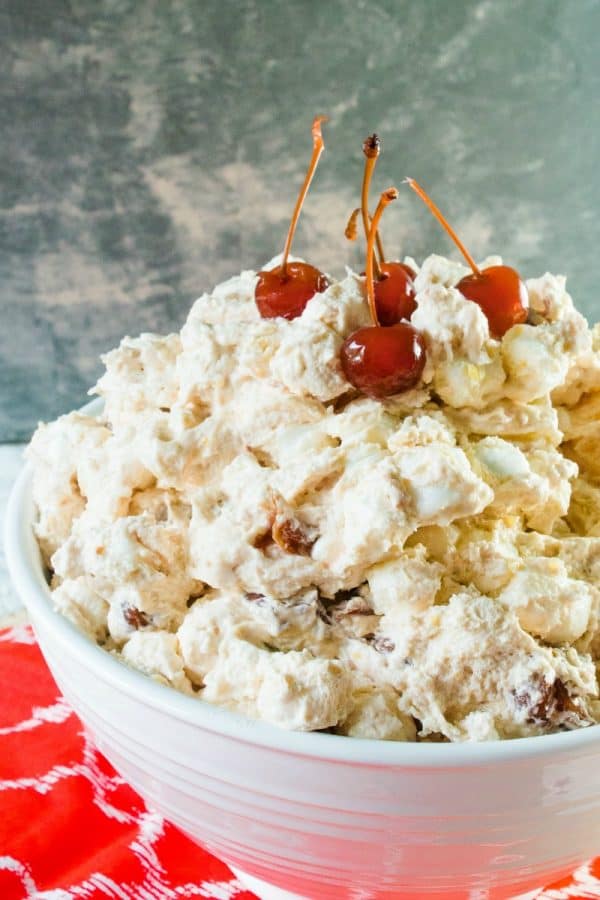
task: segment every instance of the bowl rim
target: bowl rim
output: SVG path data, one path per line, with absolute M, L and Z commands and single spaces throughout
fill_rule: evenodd
M 33 532 L 34 506 L 32 494 L 32 465 L 26 462 L 12 489 L 6 511 L 4 527 L 4 546 L 8 569 L 14 585 L 31 616 L 34 631 L 37 625 L 46 639 L 91 671 L 100 679 L 140 702 L 194 726 L 246 743 L 299 756 L 327 759 L 341 763 L 393 767 L 456 768 L 466 766 L 490 766 L 528 758 L 583 751 L 600 751 L 600 724 L 549 735 L 500 740 L 435 744 L 387 741 L 314 732 L 288 731 L 181 693 L 132 668 L 90 640 L 52 606 L 50 589 L 44 576 L 39 548 Z M 101 405 L 96 399 L 79 410 L 82 414 L 97 415 Z

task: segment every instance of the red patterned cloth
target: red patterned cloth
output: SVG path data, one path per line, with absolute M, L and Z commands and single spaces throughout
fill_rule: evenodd
M 60 695 L 27 625 L 0 631 L 0 900 L 95 898 L 117 898 L 121 900 L 157 900 L 192 897 L 220 900 L 252 900 L 253 895 L 243 889 L 223 863 L 206 853 L 145 806 L 94 747 L 78 719 Z M 581 868 L 569 879 L 539 893 L 537 900 L 600 898 L 600 859 Z
M 199 897 L 220 900 L 252 900 L 253 895 L 242 888 L 225 865 L 197 846 L 146 806 L 95 749 L 78 718 L 63 699 L 44 662 L 29 626 L 0 631 L 0 900 L 94 898 L 128 900 Z

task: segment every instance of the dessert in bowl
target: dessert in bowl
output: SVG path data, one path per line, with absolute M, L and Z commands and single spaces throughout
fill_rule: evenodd
M 180 334 L 129 338 L 105 357 L 106 372 L 96 387 L 103 405 L 40 427 L 32 441 L 28 468 L 13 497 L 8 530 L 9 559 L 47 657 L 62 688 L 118 770 L 165 815 L 244 874 L 260 896 L 324 897 L 506 896 L 544 883 L 598 850 L 600 790 L 596 772 L 600 742 L 596 668 L 600 653 L 600 490 L 595 456 L 600 390 L 600 336 L 575 309 L 562 278 L 548 274 L 524 281 L 496 257 L 470 269 L 439 256 L 393 264 L 374 253 L 379 221 L 396 190 L 389 190 L 367 223 L 366 278 L 350 271 L 338 281 L 285 253 L 259 273 L 244 271 L 196 301 Z M 403 282 L 399 305 L 389 304 L 390 278 Z
M 123 776 L 159 812 L 230 865 L 242 881 L 264 900 L 416 897 L 505 899 L 552 882 L 597 853 L 600 837 L 600 785 L 598 777 L 600 729 L 593 727 L 517 740 L 450 743 L 421 743 L 378 740 L 285 730 L 182 694 L 128 667 L 88 639 L 54 608 L 33 530 L 35 518 L 30 469 L 26 467 L 14 489 L 6 518 L 6 549 L 11 575 L 30 615 L 42 651 L 60 687 L 94 737 L 98 746 Z

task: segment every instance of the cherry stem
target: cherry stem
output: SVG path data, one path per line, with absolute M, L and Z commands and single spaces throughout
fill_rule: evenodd
M 345 237 L 350 241 L 355 241 L 357 237 L 357 219 L 360 212 L 360 208 L 353 209 L 353 211 L 347 223 L 345 231 Z
M 312 125 L 313 149 L 311 158 L 306 176 L 298 196 L 290 224 L 284 248 L 281 266 L 281 275 L 285 277 L 287 270 L 287 262 L 300 213 L 318 164 L 321 155 L 324 149 L 324 145 L 321 130 L 321 123 L 328 120 L 328 116 L 316 116 Z
M 381 237 L 378 230 L 375 238 L 378 252 L 380 265 L 383 265 L 385 262 L 385 255 Z
M 456 245 L 471 268 L 474 274 L 479 275 L 482 273 L 473 258 L 454 230 L 447 221 L 435 203 L 430 198 L 421 186 L 413 178 L 406 178 L 404 181 L 422 200 L 442 226 Z
M 348 220 L 345 230 L 345 237 L 350 241 L 355 241 L 357 238 L 357 220 L 360 213 L 361 215 L 361 208 L 359 207 L 354 209 Z M 385 255 L 379 231 L 376 233 L 376 240 L 378 252 L 380 259 L 380 264 L 385 263 Z M 364 236 L 368 239 L 368 231 Z M 369 216 L 369 227 L 371 221 Z
M 377 313 L 375 300 L 374 277 L 374 267 L 375 259 L 374 248 L 376 235 L 380 220 L 384 210 L 389 203 L 398 198 L 398 192 L 395 187 L 391 187 L 382 193 L 374 215 L 371 221 L 367 243 L 366 275 L 367 295 L 369 307 L 373 323 L 376 327 L 380 325 Z
M 361 211 L 365 236 L 368 241 L 370 226 L 372 221 L 369 216 L 368 205 L 369 189 L 372 176 L 380 151 L 380 143 L 378 135 L 374 134 L 367 137 L 363 144 L 363 152 L 365 156 L 365 166 L 364 170 L 361 194 Z M 381 268 L 376 258 L 374 263 L 376 275 L 378 280 L 381 278 Z M 381 257 L 383 256 L 381 243 L 378 241 L 378 250 Z

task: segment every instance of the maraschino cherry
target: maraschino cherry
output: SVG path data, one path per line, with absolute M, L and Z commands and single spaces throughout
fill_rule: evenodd
M 422 374 L 426 359 L 425 343 L 421 334 L 407 322 L 403 321 L 387 326 L 380 324 L 376 302 L 374 268 L 374 248 L 378 225 L 385 207 L 399 196 L 396 188 L 390 188 L 382 194 L 368 231 L 366 262 L 366 280 L 368 301 L 373 325 L 358 329 L 345 340 L 341 350 L 341 364 L 346 378 L 355 387 L 368 396 L 379 399 L 410 389 L 417 384 Z
M 386 261 L 380 237 L 377 232 L 376 239 L 380 261 L 374 259 L 375 275 L 375 301 L 378 319 L 382 326 L 392 325 L 404 319 L 408 320 L 416 308 L 415 293 L 413 281 L 416 274 L 410 267 L 398 261 Z M 381 147 L 378 135 L 372 134 L 363 142 L 363 152 L 365 156 L 365 166 L 362 185 L 360 210 L 366 239 L 368 239 L 370 224 L 368 207 L 369 189 L 372 176 Z
M 472 274 L 465 276 L 457 283 L 456 287 L 464 297 L 478 304 L 488 319 L 490 334 L 497 339 L 501 339 L 510 328 L 527 320 L 529 303 L 527 289 L 516 270 L 506 265 L 493 266 L 480 270 L 471 255 L 435 204 L 417 182 L 408 177 L 405 181 L 427 206 L 457 246 L 472 270 Z
M 281 264 L 273 269 L 259 272 L 255 293 L 255 300 L 262 318 L 282 317 L 288 319 L 293 319 L 301 315 L 309 300 L 318 292 L 324 291 L 329 283 L 325 275 L 312 265 L 301 262 L 288 262 L 289 255 L 296 227 L 303 204 L 324 148 L 320 124 L 328 117 L 316 117 L 312 124 L 313 150 L 307 173 L 299 194 L 288 231 Z

